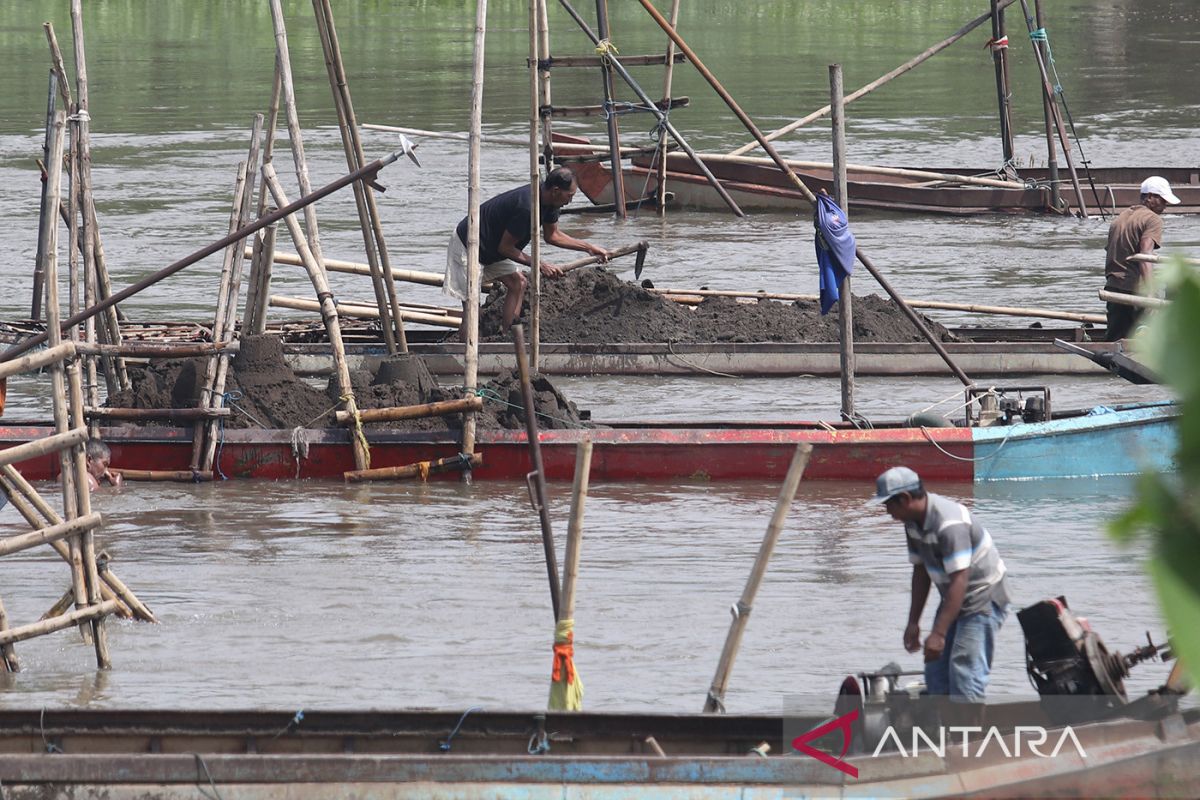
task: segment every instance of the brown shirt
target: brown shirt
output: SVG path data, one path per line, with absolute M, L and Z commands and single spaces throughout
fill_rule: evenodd
M 1133 292 L 1137 290 L 1142 278 L 1143 265 L 1138 262 L 1128 261 L 1130 256 L 1140 253 L 1140 242 L 1145 237 L 1151 237 L 1155 250 L 1161 246 L 1163 229 L 1162 217 L 1147 207 L 1139 204 L 1126 209 L 1113 220 L 1110 226 L 1106 248 L 1107 254 L 1105 269 L 1106 279 L 1106 288 Z

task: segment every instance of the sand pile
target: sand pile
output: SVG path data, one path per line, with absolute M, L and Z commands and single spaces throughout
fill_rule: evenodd
M 331 376 L 324 391 L 297 377 L 284 360 L 281 341 L 273 336 L 243 336 L 239 352 L 231 361 L 225 389 L 233 414 L 223 419 L 227 428 L 263 427 L 277 429 L 334 427 L 332 415 L 340 396 L 336 376 Z M 384 360 L 377 371 L 351 371 L 351 381 L 359 409 L 405 406 L 461 398 L 465 393 L 461 387 L 439 387 L 420 356 L 402 355 Z M 197 406 L 204 359 L 158 360 L 147 366 L 129 366 L 132 389 L 109 396 L 106 406 L 141 408 L 187 408 Z M 480 429 L 525 428 L 519 379 L 509 371 L 481 387 L 486 404 L 477 418 Z M 540 428 L 574 428 L 588 425 L 586 412 L 581 412 L 542 375 L 533 376 L 535 406 Z M 367 429 L 443 432 L 461 429 L 461 415 L 367 424 Z
M 693 308 L 670 301 L 633 283 L 625 282 L 603 268 L 577 269 L 560 279 L 544 281 L 541 302 L 541 341 L 601 343 L 610 342 L 836 342 L 838 338 L 838 315 L 836 307 L 823 317 L 816 302 L 789 303 L 765 300 L 747 304 L 729 298 L 711 297 Z M 856 340 L 878 342 L 906 342 L 923 340 L 920 334 L 895 303 L 875 295 L 854 297 L 854 327 Z M 480 336 L 482 341 L 506 341 L 508 337 L 500 328 L 504 289 L 500 286 L 491 292 L 480 314 Z M 955 337 L 941 324 L 922 318 L 943 341 L 954 341 Z M 528 295 L 521 317 L 528 320 Z

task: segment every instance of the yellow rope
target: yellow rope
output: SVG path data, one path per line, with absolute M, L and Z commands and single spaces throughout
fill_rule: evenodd
M 613 55 L 619 55 L 619 50 L 610 39 L 605 38 L 599 41 L 595 48 L 595 53 L 600 56 L 606 61 Z
M 429 461 L 420 461 L 415 464 L 419 476 L 422 482 L 427 482 L 429 477 L 431 462 Z

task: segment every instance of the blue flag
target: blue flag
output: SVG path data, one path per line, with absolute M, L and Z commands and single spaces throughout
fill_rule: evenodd
M 847 215 L 828 195 L 817 195 L 817 203 L 814 214 L 815 246 L 819 268 L 820 306 L 822 316 L 839 300 L 839 288 L 843 279 L 852 273 L 855 259 L 856 245 L 855 238 L 849 227 Z

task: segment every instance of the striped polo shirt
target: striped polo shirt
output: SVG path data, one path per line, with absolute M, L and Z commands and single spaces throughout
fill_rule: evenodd
M 930 492 L 927 496 L 927 510 L 923 523 L 906 522 L 905 527 L 910 563 L 924 565 L 932 581 L 944 597 L 949 585 L 949 575 L 969 568 L 967 589 L 960 615 L 977 613 L 986 609 L 991 601 L 1003 606 L 1009 602 L 1004 580 L 1006 569 L 988 531 L 978 522 L 974 520 L 966 507 L 949 499 Z

